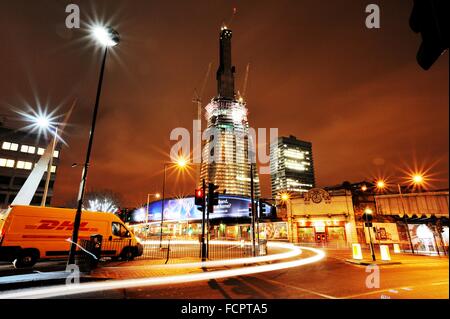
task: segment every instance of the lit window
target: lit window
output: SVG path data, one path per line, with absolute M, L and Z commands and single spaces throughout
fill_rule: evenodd
M 17 151 L 18 149 L 18 144 L 14 143 L 7 142 L 3 142 L 2 147 L 2 149 L 6 150 Z
M 59 157 L 59 151 L 55 150 L 57 151 L 54 151 L 54 157 L 57 158 Z
M 30 162 L 18 161 L 16 167 L 16 168 L 20 169 L 31 170 L 32 168 L 32 163 Z
M 28 153 L 33 154 L 35 153 L 35 149 L 37 149 L 33 146 L 29 146 L 28 149 Z
M 26 145 L 22 145 L 21 148 L 21 152 L 26 153 L 28 152 L 28 146 Z
M 43 155 L 45 151 L 45 149 L 43 148 L 38 148 L 37 154 L 39 155 Z
M 5 167 L 7 162 L 7 160 L 3 158 L 0 158 L 0 167 Z
M 52 166 L 51 169 L 51 173 L 56 173 L 56 166 Z
M 6 163 L 6 167 L 11 168 L 13 168 L 15 163 L 15 160 L 7 160 Z
M 7 142 L 3 142 L 2 147 L 2 149 L 6 150 L 10 150 L 11 144 L 12 143 Z

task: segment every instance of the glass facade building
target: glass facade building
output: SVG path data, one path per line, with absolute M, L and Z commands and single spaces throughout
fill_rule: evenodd
M 312 151 L 312 144 L 309 142 L 302 141 L 293 136 L 287 137 L 280 137 L 270 145 L 270 151 L 271 188 L 273 199 L 282 192 L 299 193 L 304 193 L 315 187 L 315 181 L 313 160 Z
M 41 136 L 40 140 L 37 135 L 6 127 L 0 125 L 0 209 L 6 208 L 10 205 L 30 174 L 35 165 L 43 154 L 50 141 Z M 57 167 L 59 163 L 60 150 L 58 146 L 54 153 L 51 178 L 49 184 L 49 189 L 45 204 L 50 205 L 53 197 L 53 190 L 56 177 Z M 32 200 L 31 205 L 40 205 L 42 200 L 45 184 L 46 175 L 45 173 Z

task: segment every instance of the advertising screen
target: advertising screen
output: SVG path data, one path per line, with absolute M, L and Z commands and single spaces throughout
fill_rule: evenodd
M 164 201 L 164 220 L 167 221 L 174 220 L 200 220 L 202 217 L 202 212 L 195 206 L 194 197 L 185 197 L 187 198 L 168 199 Z M 210 215 L 210 219 L 223 218 L 227 217 L 232 218 L 241 218 L 245 217 L 249 218 L 249 206 L 251 202 L 250 198 L 227 195 L 219 195 L 219 205 L 214 207 L 214 213 Z M 155 201 L 157 202 L 150 203 L 148 211 L 149 221 L 157 221 L 161 220 L 162 201 Z M 144 222 L 147 213 L 145 206 L 133 212 L 132 217 L 132 222 Z M 270 213 L 272 205 L 265 204 L 266 212 L 263 214 L 266 218 Z

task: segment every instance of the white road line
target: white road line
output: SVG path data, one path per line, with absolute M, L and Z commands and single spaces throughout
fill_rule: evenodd
M 398 288 L 390 288 L 379 290 L 375 290 L 371 292 L 362 293 L 358 294 L 351 295 L 343 297 L 338 297 L 341 299 L 352 299 L 358 297 L 367 296 L 379 293 L 395 291 L 399 290 L 397 289 L 403 289 L 400 287 Z M 409 290 L 412 290 L 416 288 L 428 286 L 439 285 L 447 284 L 448 286 L 449 282 L 447 281 L 448 282 L 443 281 L 445 282 L 441 282 L 431 283 L 427 284 L 419 285 L 408 287 Z
M 304 292 L 306 292 L 310 294 L 317 295 L 324 298 L 329 299 L 338 299 L 338 297 L 331 296 L 307 289 L 283 283 L 275 280 L 263 278 L 259 278 L 258 276 L 258 279 L 260 279 L 270 283 L 288 288 Z

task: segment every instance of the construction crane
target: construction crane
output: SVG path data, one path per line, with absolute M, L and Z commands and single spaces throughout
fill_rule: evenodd
M 201 132 L 202 124 L 202 102 L 204 91 L 206 87 L 210 74 L 212 66 L 212 62 L 210 62 L 206 73 L 201 86 L 200 91 L 194 90 L 194 94 L 193 99 L 192 101 L 197 108 L 197 118 L 200 132 Z M 196 165 L 198 166 L 196 170 L 197 180 L 201 179 L 200 178 L 200 174 L 201 166 L 200 164 Z
M 206 87 L 211 70 L 212 66 L 212 62 L 210 62 L 208 66 L 208 68 L 204 78 L 202 84 L 200 91 L 197 91 L 197 89 L 194 90 L 194 94 L 193 99 L 192 101 L 197 108 L 197 120 L 202 120 L 202 102 L 204 91 Z
M 239 102 L 244 103 L 246 100 L 246 93 L 248 84 L 248 80 L 250 68 L 250 64 L 248 62 L 246 69 L 242 91 L 242 94 L 239 90 L 238 93 L 238 98 Z

